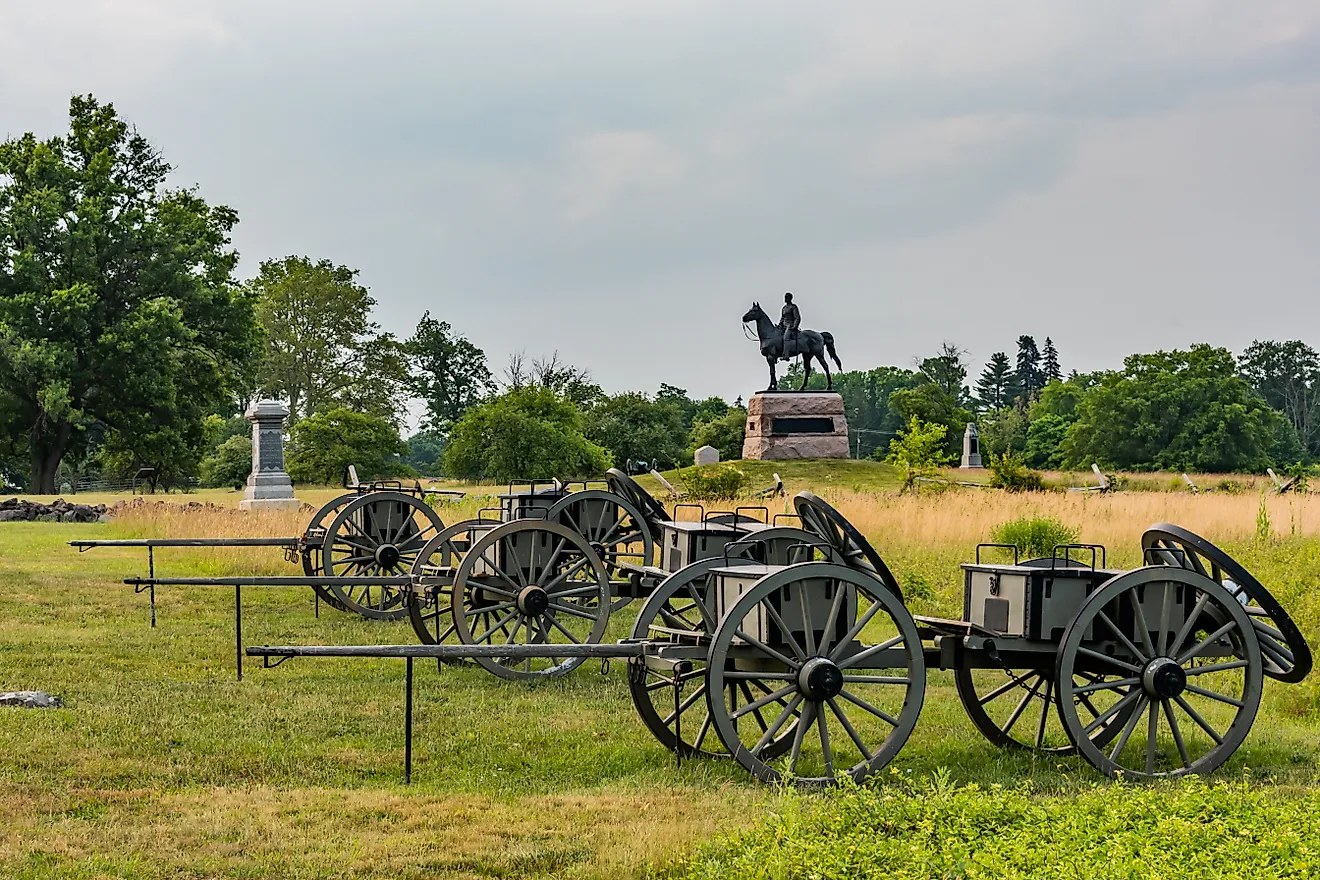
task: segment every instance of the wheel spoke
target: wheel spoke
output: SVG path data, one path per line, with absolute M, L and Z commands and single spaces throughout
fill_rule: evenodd
M 1191 762 L 1179 725 L 1174 714 L 1171 700 L 1163 699 L 1162 705 L 1174 740 L 1180 755 L 1184 768 L 1191 768 Z
M 1238 668 L 1243 668 L 1249 665 L 1248 661 L 1244 660 L 1235 660 L 1233 661 L 1224 662 L 1198 667 L 1194 666 L 1184 670 L 1186 675 L 1190 677 L 1210 673 Z
M 884 684 L 889 685 L 911 685 L 910 678 L 893 676 L 881 676 L 850 674 L 844 674 L 842 677 L 845 682 L 856 683 Z
M 552 616 L 547 615 L 546 617 L 554 627 L 558 629 L 574 644 L 582 644 L 581 640 L 568 630 Z
M 887 722 L 892 726 L 897 727 L 899 724 L 899 720 L 883 710 L 876 707 L 846 690 L 841 690 L 838 695 Z
M 1089 737 L 1093 731 L 1106 724 L 1121 713 L 1126 708 L 1140 699 L 1142 694 L 1141 690 L 1133 690 L 1103 712 L 1084 728 L 1083 732 Z
M 1154 646 L 1151 640 L 1151 634 L 1145 618 L 1144 611 L 1138 598 L 1136 589 L 1131 589 L 1127 594 L 1134 616 L 1134 623 L 1138 631 L 1141 643 L 1147 648 L 1147 657 L 1154 657 L 1156 653 Z
M 883 606 L 882 602 L 877 599 L 871 606 L 844 636 L 835 647 L 829 658 L 837 663 L 842 652 L 857 636 Z
M 789 659 L 788 657 L 741 630 L 737 630 L 735 635 L 749 644 L 764 652 L 771 657 L 786 665 L 795 672 L 801 668 L 801 664 Z
M 1165 641 L 1168 635 L 1171 602 L 1175 589 L 1172 583 L 1164 582 L 1164 595 L 1161 607 L 1160 626 L 1158 633 L 1158 656 L 1166 656 Z
M 868 648 L 838 662 L 839 669 L 846 669 L 864 662 L 871 657 L 905 642 L 905 637 L 901 634 L 891 638 L 880 644 Z
M 1085 647 L 1078 647 L 1078 653 L 1106 662 L 1118 667 L 1134 673 L 1140 674 L 1142 670 L 1138 666 L 1122 661 L 1110 656 Z
M 465 618 L 473 617 L 484 614 L 493 614 L 507 609 L 516 607 L 516 603 L 512 602 L 506 602 L 495 605 L 487 606 L 471 609 L 465 609 L 463 613 Z
M 672 712 L 663 719 L 663 723 L 667 726 L 673 723 L 676 717 L 691 707 L 696 700 L 704 695 L 706 690 L 704 683 L 680 704 L 676 712 Z
M 811 725 L 817 704 L 811 701 L 807 701 L 805 707 L 794 734 L 791 750 L 788 769 L 791 776 L 796 776 L 796 770 L 806 729 Z
M 1028 676 L 1039 673 L 1027 673 L 1022 676 L 1015 676 L 1009 670 L 1004 671 L 1010 676 L 1010 680 L 1004 684 L 996 688 L 984 697 L 978 697 L 979 704 L 983 706 L 1010 691 L 1018 687 L 1026 687 L 1026 681 Z
M 822 631 L 821 648 L 822 652 L 826 652 L 826 647 L 831 644 L 831 635 L 834 630 L 844 597 L 851 585 L 844 583 L 835 583 L 835 596 Z
M 818 726 L 825 767 L 827 777 L 834 778 L 834 770 L 832 753 L 826 720 L 826 715 L 823 704 L 817 704 L 816 715 L 816 722 Z
M 1148 701 L 1143 692 L 1138 698 L 1136 706 L 1109 756 L 1111 761 L 1118 764 L 1118 757 L 1125 748 L 1130 737 L 1140 719 Z
M 845 714 L 835 698 L 831 697 L 826 701 L 853 742 L 859 750 L 864 761 L 869 761 L 872 755 L 862 738 Z
M 1185 688 L 1186 692 L 1193 693 L 1214 700 L 1228 704 L 1238 708 L 1243 708 L 1246 704 L 1242 701 L 1220 693 L 1188 684 Z
M 1097 613 L 1097 618 L 1109 628 L 1117 637 L 1126 649 L 1142 663 L 1148 662 L 1151 658 L 1142 652 L 1112 621 L 1102 610 Z
M 1090 693 L 1101 690 L 1117 690 L 1123 687 L 1127 687 L 1140 684 L 1139 678 L 1124 678 L 1107 681 L 1102 681 L 1080 687 L 1073 688 L 1072 692 L 1075 696 Z
M 1173 640 L 1170 647 L 1171 652 L 1177 650 L 1190 635 L 1195 625 L 1211 598 L 1209 593 L 1203 591 L 1189 615 L 1185 620 Z
M 769 673 L 742 671 L 730 670 L 722 673 L 724 678 L 735 680 L 762 681 L 777 681 L 796 682 L 796 676 L 785 673 Z
M 806 583 L 798 583 L 797 588 L 799 595 L 799 602 L 802 622 L 804 627 L 804 635 L 806 656 L 814 656 L 816 652 L 816 643 L 813 624 L 810 611 L 810 598 L 807 594 Z
M 1216 745 L 1222 745 L 1223 739 L 1187 701 L 1181 694 L 1173 698 L 1184 711 L 1199 726 L 1215 741 Z
M 554 591 L 552 588 L 582 571 L 587 565 L 589 561 L 588 557 L 583 555 L 580 559 L 567 567 L 552 580 L 542 587 L 548 592 L 555 593 L 563 591 Z
M 750 751 L 752 755 L 759 758 L 759 753 L 774 737 L 783 726 L 786 721 L 803 701 L 801 694 L 795 694 Z
M 1043 703 L 1036 733 L 1035 746 L 1037 750 L 1043 748 L 1047 723 L 1049 716 L 1050 702 L 1053 686 L 1053 682 L 1049 679 L 1041 676 L 1045 683 L 1045 692 L 1043 696 Z
M 1036 695 L 1046 679 L 1042 674 L 1037 680 L 1023 695 L 1011 714 L 1001 729 L 1003 733 L 1007 735 Z
M 1231 620 L 1209 635 L 1194 647 L 1175 659 L 1180 665 L 1185 663 L 1189 660 L 1200 655 L 1201 651 L 1229 632 L 1236 628 L 1236 623 Z
M 1155 771 L 1156 750 L 1159 712 L 1156 701 L 1150 700 L 1148 713 L 1149 717 L 1146 756 L 1146 773 L 1153 776 Z
M 496 624 L 488 628 L 482 636 L 475 638 L 473 644 L 479 644 L 492 638 L 496 632 L 502 630 L 507 624 L 511 620 L 520 614 L 515 610 L 510 612 L 499 620 Z
M 558 611 L 573 616 L 593 621 L 596 619 L 597 615 L 591 614 L 577 608 L 552 600 L 549 603 L 550 607 L 554 608 Z
M 780 629 L 786 641 L 799 661 L 804 661 L 810 656 L 797 641 L 786 622 L 782 618 L 771 602 L 767 600 L 761 603 L 762 607 L 768 612 L 772 620 Z
M 790 684 L 771 692 L 758 699 L 749 702 L 741 706 L 737 710 L 730 713 L 730 717 L 734 719 L 755 711 L 773 702 L 780 701 L 789 694 L 795 691 L 796 685 Z M 750 692 L 747 692 L 750 698 Z

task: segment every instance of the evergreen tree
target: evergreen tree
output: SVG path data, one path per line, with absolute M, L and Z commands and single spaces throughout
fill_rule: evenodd
M 1044 375 L 1041 369 L 1041 355 L 1033 337 L 1024 334 L 1017 339 L 1018 349 L 1015 374 L 1019 397 L 1028 401 L 1044 384 Z
M 982 406 L 989 410 L 998 410 L 1010 404 L 1013 398 L 1014 379 L 1012 366 L 1005 352 L 995 352 L 990 358 L 977 383 L 977 399 Z
M 1051 381 L 1062 380 L 1063 375 L 1059 363 L 1057 350 L 1051 338 L 1046 337 L 1043 353 L 1043 377 L 1045 385 Z

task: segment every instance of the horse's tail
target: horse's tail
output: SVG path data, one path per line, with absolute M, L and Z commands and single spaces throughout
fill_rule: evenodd
M 834 339 L 831 333 L 823 331 L 821 335 L 827 351 L 839 370 L 842 370 L 842 365 L 840 360 L 834 347 Z

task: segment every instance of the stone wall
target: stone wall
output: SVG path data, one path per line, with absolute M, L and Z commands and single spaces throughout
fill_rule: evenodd
M 105 505 L 91 505 L 71 503 L 60 498 L 49 504 L 45 504 L 12 497 L 0 501 L 0 522 L 13 521 L 70 522 L 99 522 L 105 516 L 107 509 Z

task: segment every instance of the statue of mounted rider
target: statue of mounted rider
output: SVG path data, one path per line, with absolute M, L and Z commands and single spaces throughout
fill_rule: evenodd
M 761 353 L 766 359 L 770 372 L 770 384 L 766 391 L 777 391 L 776 361 L 781 359 L 786 361 L 801 356 L 804 370 L 803 382 L 799 390 L 805 390 L 812 371 L 811 362 L 813 358 L 818 360 L 827 377 L 827 389 L 832 389 L 832 376 L 826 358 L 826 352 L 838 368 L 843 369 L 834 347 L 834 340 L 831 333 L 800 329 L 801 320 L 800 313 L 791 293 L 786 293 L 780 321 L 777 325 L 756 302 L 743 317 L 743 322 L 755 322 Z

